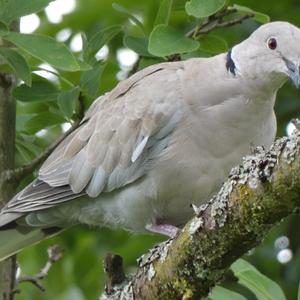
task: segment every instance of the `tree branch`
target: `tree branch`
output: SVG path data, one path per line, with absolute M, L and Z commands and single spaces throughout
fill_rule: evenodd
M 224 18 L 229 16 L 238 12 L 238 10 L 234 8 L 230 7 L 226 7 L 225 9 L 216 14 L 209 17 L 204 23 L 197 25 L 192 29 L 185 34 L 186 37 L 189 37 L 194 39 L 198 39 L 201 35 L 205 35 L 218 28 L 222 28 L 229 27 L 233 26 L 237 24 L 240 24 L 246 20 L 254 17 L 254 14 L 250 13 L 242 15 L 243 16 L 238 16 L 229 20 L 224 20 Z M 134 74 L 138 70 L 140 61 L 142 56 L 139 56 L 137 60 L 128 74 L 128 77 Z M 167 57 L 166 58 L 167 61 L 177 61 L 181 60 L 180 54 L 174 54 Z
M 233 26 L 237 24 L 241 24 L 244 21 L 253 17 L 255 15 L 251 14 L 247 14 L 245 15 L 231 20 L 220 22 L 214 22 L 209 25 L 206 26 L 201 28 L 198 33 L 201 34 L 206 34 L 213 30 L 217 28 L 222 28 L 229 27 Z
M 14 168 L 15 160 L 14 154 L 15 144 L 15 129 L 16 107 L 16 102 L 11 93 L 12 88 L 16 85 L 16 77 L 14 74 L 0 73 L 0 209 L 15 193 L 15 183 L 4 180 L 3 173 Z M 14 296 L 11 292 L 14 288 L 15 284 L 16 257 L 14 256 L 0 263 L 0 300 L 13 300 Z M 10 26 L 11 31 L 19 31 L 19 21 L 14 21 Z M 10 47 L 10 43 L 4 42 L 4 47 Z
M 207 21 L 200 25 L 195 26 L 195 27 L 184 35 L 188 37 L 192 38 L 196 40 L 202 35 L 205 35 L 218 28 L 222 28 L 229 27 L 233 26 L 237 24 L 240 24 L 246 20 L 247 20 L 254 17 L 254 14 L 249 13 L 229 20 L 224 20 L 224 18 L 228 16 L 237 12 L 237 10 L 232 8 L 227 8 L 222 11 L 210 17 L 209 17 Z M 181 58 L 180 54 L 175 54 L 170 56 L 166 59 L 169 61 L 176 61 L 181 60 Z
M 233 26 L 237 24 L 241 24 L 244 21 L 253 17 L 254 17 L 254 14 L 248 14 L 237 17 L 230 20 L 223 21 L 225 20 L 222 19 L 232 13 L 236 12 L 236 10 L 229 10 L 222 12 L 224 13 L 220 15 L 210 19 L 205 23 L 199 26 L 197 26 L 190 31 L 185 35 L 188 37 L 192 37 L 195 39 L 199 37 L 199 36 L 203 34 L 207 34 L 212 31 L 218 28 L 222 28 L 229 27 Z
M 225 272 L 233 262 L 254 247 L 261 243 L 271 227 L 290 214 L 300 205 L 300 133 L 297 129 L 290 139 L 285 137 L 276 141 L 269 151 L 257 147 L 254 154 L 245 158 L 242 165 L 233 168 L 228 179 L 223 185 L 219 193 L 206 204 L 196 209 L 196 216 L 187 224 L 176 238 L 160 244 L 139 260 L 139 267 L 132 279 L 114 287 L 113 295 L 102 294 L 101 299 L 166 299 L 197 299 L 207 295 L 212 287 L 223 280 Z
M 105 289 L 107 294 L 109 295 L 113 293 L 114 291 L 113 287 L 114 285 L 122 283 L 126 278 L 123 269 L 123 260 L 121 256 L 119 255 L 115 255 L 109 252 L 106 256 L 104 264 L 106 264 L 104 268 L 107 275 L 106 289 Z
M 45 265 L 41 270 L 40 272 L 34 275 L 26 275 L 20 276 L 17 280 L 17 284 L 27 282 L 29 282 L 36 286 L 36 287 L 42 291 L 45 291 L 45 288 L 41 285 L 40 281 L 45 278 L 48 274 L 54 263 L 61 259 L 63 255 L 63 250 L 57 245 L 52 246 L 48 247 L 47 251 L 48 255 L 48 259 Z M 14 292 L 18 293 L 21 291 L 17 288 Z

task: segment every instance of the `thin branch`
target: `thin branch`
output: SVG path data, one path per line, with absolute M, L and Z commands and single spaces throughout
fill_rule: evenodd
M 223 10 L 212 16 L 213 18 L 218 19 L 223 18 L 230 15 L 238 12 L 239 11 L 235 8 L 230 7 L 228 8 L 228 7 Z
M 253 14 L 246 14 L 246 15 L 239 17 L 235 19 L 230 20 L 221 22 L 215 22 L 210 25 L 200 29 L 198 33 L 201 34 L 206 34 L 213 30 L 217 28 L 222 28 L 229 27 L 233 26 L 237 24 L 241 24 L 244 21 L 253 17 L 255 15 Z
M 254 17 L 254 14 L 248 14 L 229 20 L 224 21 L 224 18 L 238 12 L 236 8 L 228 8 L 227 8 L 209 17 L 206 22 L 197 25 L 191 30 L 186 33 L 185 36 L 192 38 L 196 40 L 202 35 L 207 34 L 212 31 L 218 28 L 223 28 L 233 26 L 237 24 L 241 24 L 242 22 L 246 20 Z M 136 62 L 129 73 L 128 77 L 134 74 L 138 69 L 141 58 L 141 56 L 139 56 Z M 173 61 L 181 61 L 181 54 L 175 54 L 167 57 L 166 56 L 166 60 L 170 62 Z
M 55 246 L 51 246 L 47 249 L 48 255 L 48 259 L 45 265 L 41 270 L 40 272 L 34 275 L 26 275 L 20 276 L 17 280 L 18 285 L 20 283 L 29 282 L 36 286 L 36 287 L 42 291 L 45 291 L 45 289 L 40 282 L 43 279 L 49 274 L 49 272 L 53 265 L 55 263 L 62 258 L 63 254 L 63 250 L 57 245 L 53 245 Z M 20 291 L 21 290 L 17 289 L 16 288 L 15 293 L 19 293 Z
M 83 92 L 80 92 L 78 100 L 79 104 L 79 109 L 77 115 L 77 119 L 79 122 L 83 119 L 85 111 L 85 106 L 84 102 L 85 98 L 82 93 Z
M 207 34 L 212 31 L 218 28 L 223 28 L 233 26 L 237 24 L 239 24 L 248 19 L 252 18 L 255 14 L 247 14 L 230 20 L 224 21 L 223 22 L 223 18 L 237 12 L 237 10 L 235 9 L 227 9 L 223 11 L 222 11 L 218 14 L 212 16 L 208 18 L 207 22 L 200 24 L 196 25 L 193 29 L 188 32 L 187 32 L 185 36 L 188 37 L 193 38 L 194 40 L 198 39 L 201 35 Z M 181 58 L 180 54 L 175 54 L 168 57 L 167 56 L 167 61 L 177 61 L 181 60 Z
M 255 153 L 243 159 L 243 164 L 232 169 L 228 179 L 223 185 L 218 194 L 206 204 L 198 208 L 194 208 L 196 216 L 190 220 L 176 238 L 162 243 L 151 250 L 138 261 L 139 267 L 132 279 L 114 287 L 114 294 L 108 295 L 104 293 L 100 299 L 104 300 L 121 299 L 125 300 L 154 299 L 176 300 L 183 299 L 198 299 L 207 296 L 212 287 L 221 282 L 230 265 L 238 258 L 261 243 L 270 229 L 285 217 L 293 213 L 300 204 L 300 131 L 296 130 L 290 138 L 285 137 L 277 140 L 268 152 L 261 147 L 256 149 Z
M 107 275 L 106 287 L 105 290 L 108 295 L 112 294 L 114 291 L 113 286 L 117 284 L 120 284 L 126 280 L 125 274 L 123 268 L 123 260 L 121 256 L 116 254 L 108 253 L 106 256 L 104 265 L 106 266 L 104 268 Z
M 236 12 L 236 10 L 230 10 L 224 12 L 218 16 L 215 17 L 210 19 L 205 23 L 201 25 L 198 25 L 187 33 L 186 35 L 187 37 L 191 37 L 195 39 L 199 37 L 199 36 L 203 34 L 207 34 L 217 28 L 223 28 L 233 26 L 237 24 L 241 24 L 242 22 L 246 20 L 254 17 L 254 14 L 247 14 L 230 20 L 224 21 L 223 20 L 224 17 L 234 12 Z

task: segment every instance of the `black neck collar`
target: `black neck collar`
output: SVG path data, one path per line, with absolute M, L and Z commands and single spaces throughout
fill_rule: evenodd
M 231 56 L 232 50 L 233 49 L 229 49 L 228 53 L 227 54 L 226 65 L 226 69 L 235 76 L 236 74 L 236 67 L 234 62 Z

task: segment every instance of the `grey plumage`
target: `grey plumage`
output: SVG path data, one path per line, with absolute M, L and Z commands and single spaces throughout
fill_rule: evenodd
M 43 164 L 36 180 L 13 198 L 0 212 L 0 240 L 6 247 L 0 246 L 0 260 L 26 245 L 44 238 L 47 234 L 39 228 L 68 227 L 78 223 L 125 228 L 140 232 L 150 225 L 162 224 L 183 225 L 192 214 L 190 204 L 200 204 L 208 200 L 217 190 L 231 168 L 250 152 L 250 145 L 263 145 L 268 148 L 274 140 L 276 129 L 276 121 L 273 109 L 277 91 L 289 76 L 295 84 L 299 86 L 300 40 L 300 30 L 291 24 L 280 22 L 274 22 L 261 27 L 246 40 L 233 48 L 229 54 L 223 54 L 210 58 L 197 58 L 179 62 L 165 63 L 151 66 L 135 74 L 95 101 L 88 111 L 80 126 L 61 143 Z M 268 48 L 268 40 L 272 37 L 277 39 L 279 49 L 273 50 Z M 7 226 L 16 222 L 16 238 L 15 242 L 12 228 L 7 236 Z M 34 228 L 35 236 L 30 235 L 30 227 Z M 19 235 L 22 228 L 26 228 L 26 234 Z

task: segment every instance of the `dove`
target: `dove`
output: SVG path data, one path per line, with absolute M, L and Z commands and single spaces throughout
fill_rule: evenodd
M 147 67 L 121 82 L 112 90 L 94 101 L 77 129 L 65 138 L 42 165 L 35 180 L 8 202 L 0 211 L 0 260 L 5 259 L 25 247 L 77 224 L 123 228 L 133 232 L 156 232 L 174 237 L 178 231 L 193 215 L 192 205 L 202 205 L 216 193 L 232 167 L 241 162 L 243 156 L 250 154 L 253 146 L 270 147 L 276 136 L 276 121 L 274 106 L 277 91 L 289 78 L 297 88 L 300 83 L 299 73 L 300 53 L 300 29 L 286 22 L 272 22 L 261 26 L 245 40 L 231 48 L 228 52 L 208 58 L 193 58 L 185 61 L 165 62 Z

